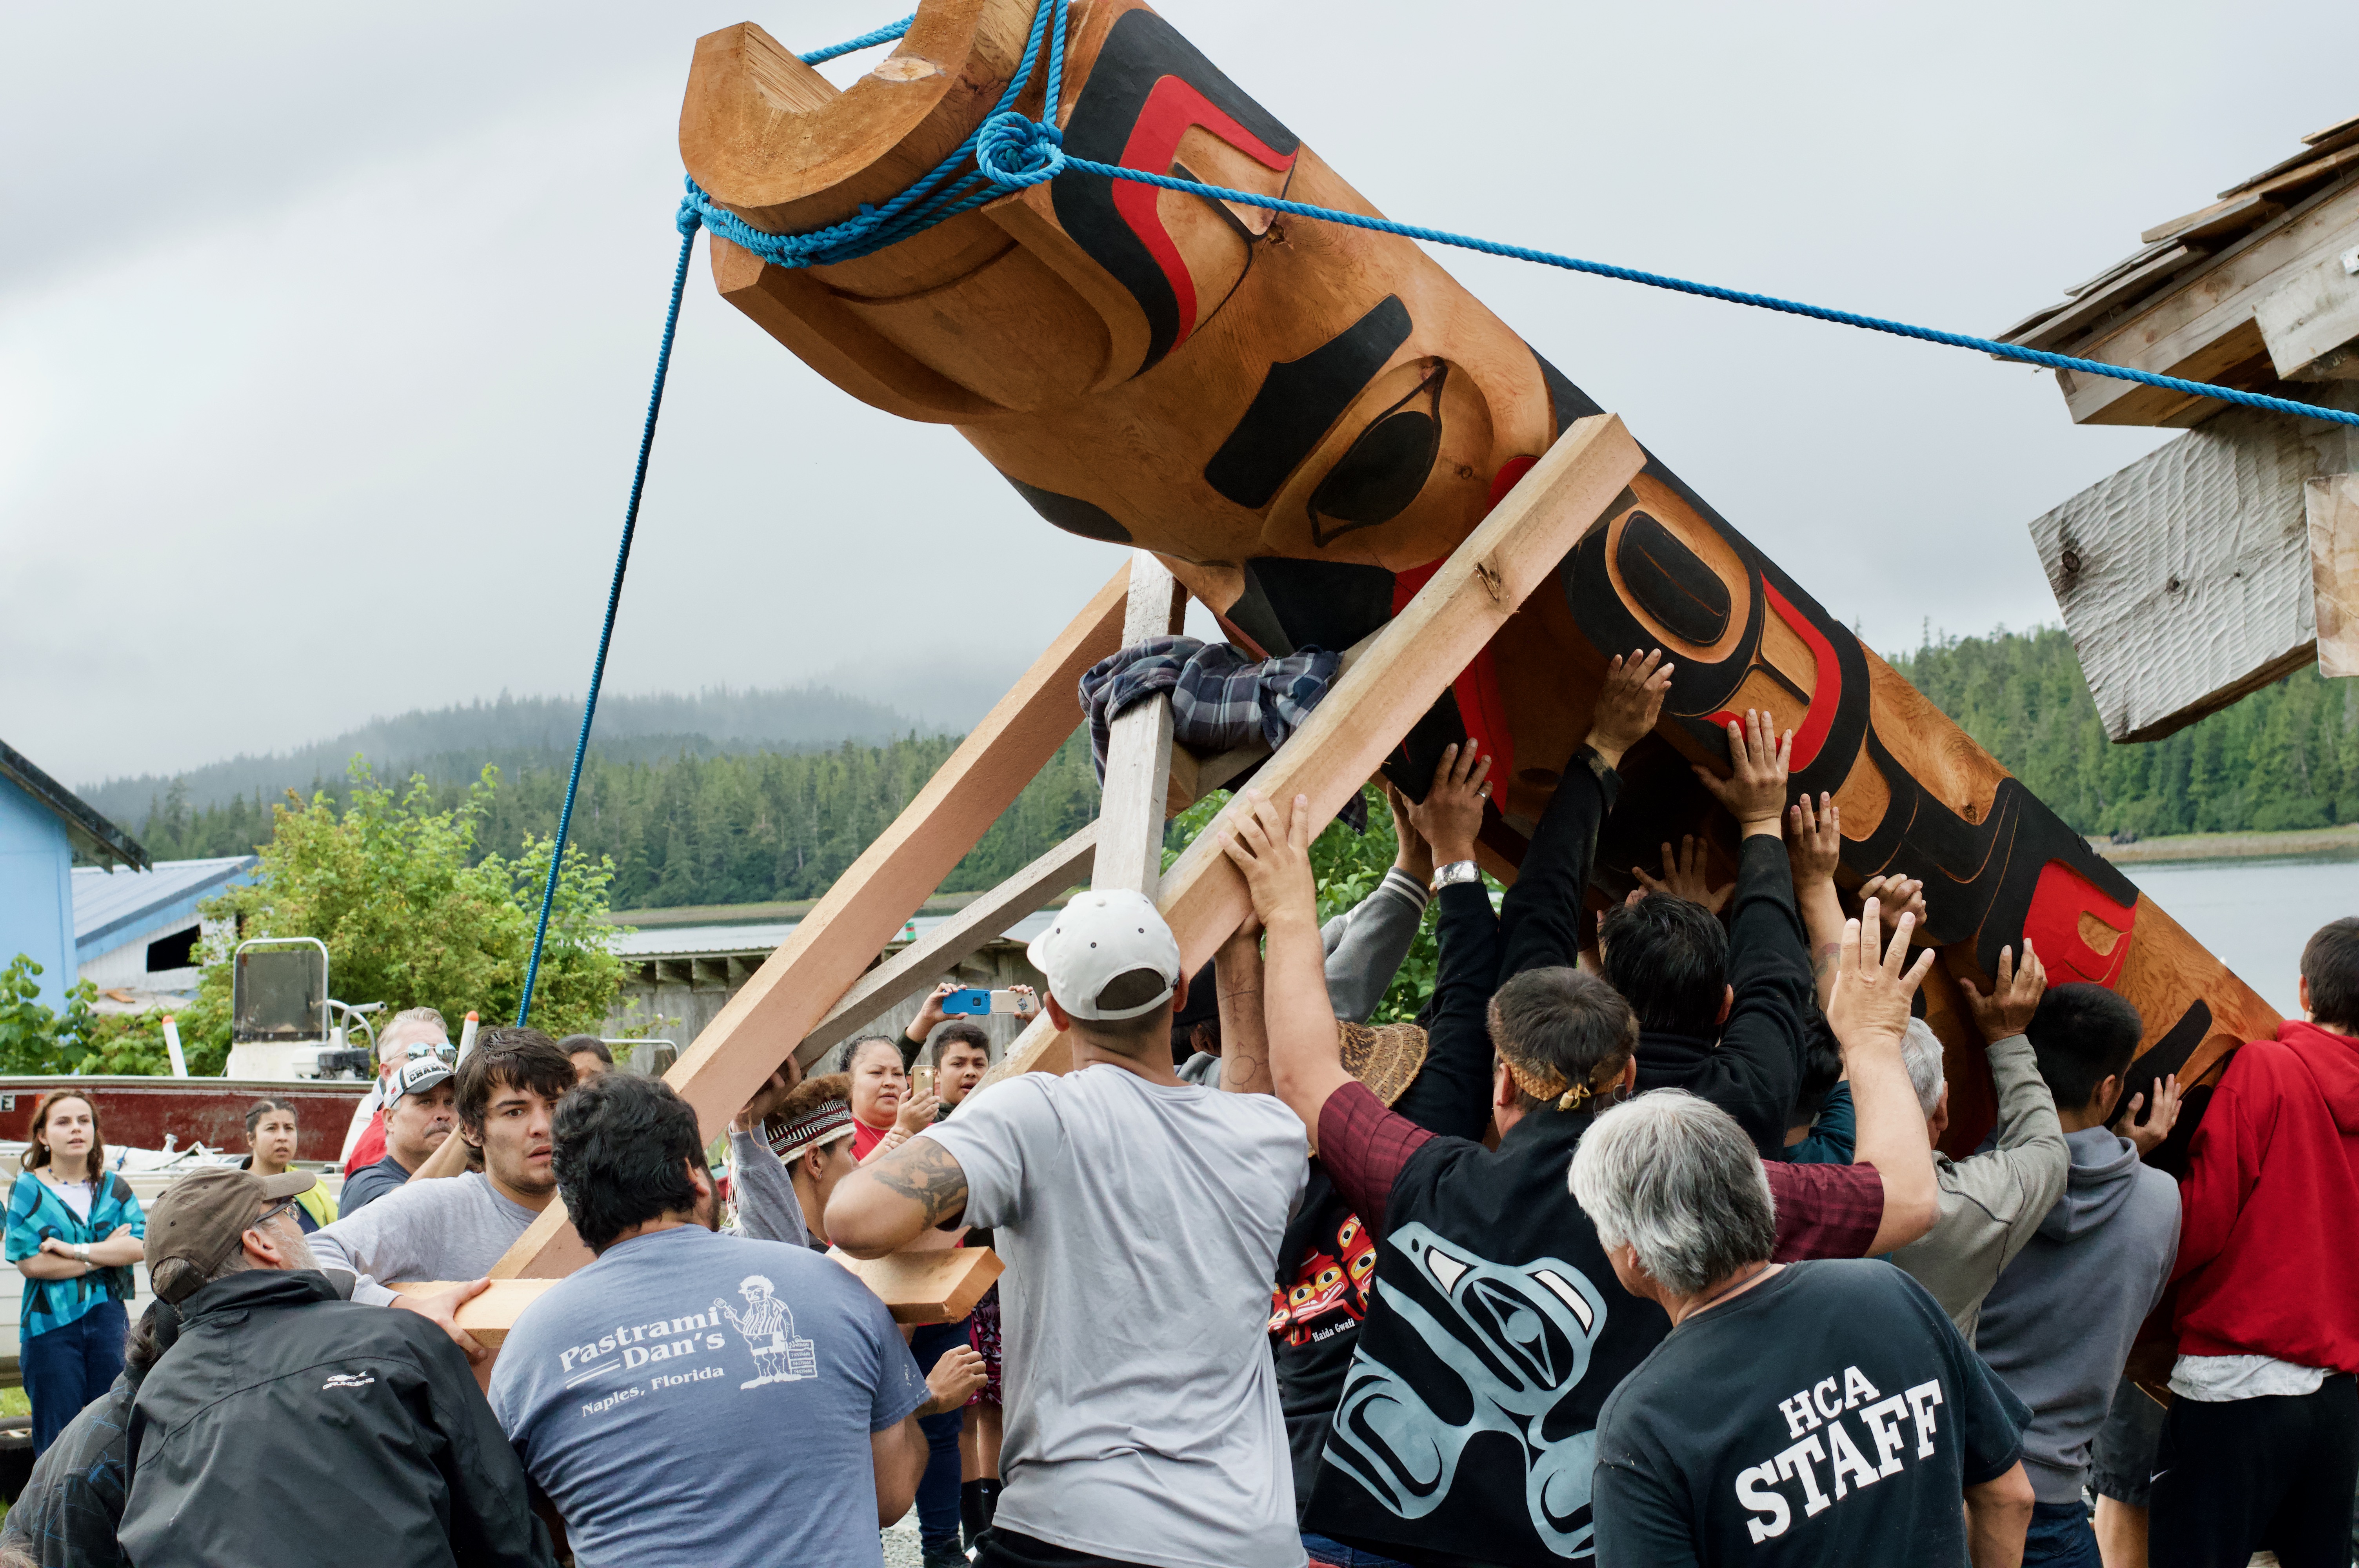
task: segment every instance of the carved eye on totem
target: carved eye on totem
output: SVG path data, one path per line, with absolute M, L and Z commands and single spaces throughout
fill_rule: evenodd
M 1321 481 L 1307 503 L 1315 542 L 1321 547 L 1346 532 L 1391 521 L 1417 499 L 1439 453 L 1441 435 L 1441 393 L 1449 374 L 1449 365 L 1437 362 L 1420 383 L 1366 426 Z

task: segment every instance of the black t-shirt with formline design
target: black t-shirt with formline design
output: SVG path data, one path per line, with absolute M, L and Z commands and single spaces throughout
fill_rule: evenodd
M 1593 1500 L 1602 1563 L 1782 1565 L 1840 1563 L 1962 1565 L 1968 1561 L 1962 1491 L 2001 1476 L 2017 1462 L 2030 1411 L 1984 1367 L 1929 1293 L 1888 1262 L 1863 1260 L 1802 1262 L 1678 1325 L 1610 1398 L 1599 1415 Z

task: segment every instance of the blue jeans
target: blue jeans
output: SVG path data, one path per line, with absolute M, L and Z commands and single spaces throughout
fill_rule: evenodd
M 961 1527 L 960 1498 L 961 1466 L 960 1440 L 964 1416 L 962 1409 L 920 1419 L 930 1454 L 915 1497 L 921 1542 L 931 1546 L 946 1541 L 955 1546 Z M 909 1346 L 921 1372 L 927 1374 L 948 1349 L 969 1345 L 967 1319 L 953 1324 L 919 1325 L 913 1333 Z
M 127 1314 L 121 1301 L 102 1301 L 74 1321 L 23 1339 L 20 1350 L 21 1375 L 32 1409 L 33 1452 L 37 1458 L 87 1404 L 105 1393 L 124 1367 L 124 1352 L 128 1332 Z
M 2078 1503 L 2036 1503 L 2027 1533 L 2022 1560 L 2025 1568 L 2042 1563 L 2058 1568 L 2103 1568 L 2097 1542 L 2082 1505 Z
M 1406 1568 L 1394 1559 L 1344 1544 L 1311 1531 L 1301 1532 L 1302 1543 L 1310 1558 L 1318 1563 L 1332 1564 L 1335 1568 Z

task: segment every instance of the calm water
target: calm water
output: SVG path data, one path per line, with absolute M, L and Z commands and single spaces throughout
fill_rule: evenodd
M 2300 949 L 2311 933 L 2331 920 L 2359 914 L 2359 857 L 2190 861 L 2129 865 L 2121 868 L 2143 891 L 2282 1013 L 2297 1017 L 2296 984 Z

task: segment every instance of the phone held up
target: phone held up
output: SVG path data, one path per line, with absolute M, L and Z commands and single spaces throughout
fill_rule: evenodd
M 939 1004 L 940 1011 L 948 1016 L 973 1016 L 991 1014 L 1019 1014 L 1025 1011 L 1017 993 L 1010 989 L 986 989 L 979 988 L 968 988 L 951 991 L 942 997 Z

